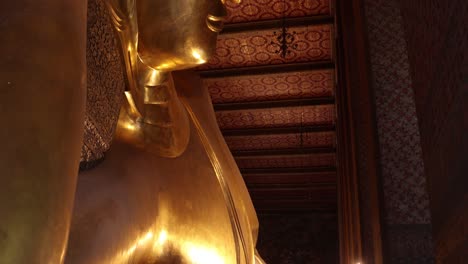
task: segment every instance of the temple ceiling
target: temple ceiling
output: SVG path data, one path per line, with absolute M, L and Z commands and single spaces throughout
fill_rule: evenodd
M 334 211 L 336 207 L 336 151 L 335 114 L 334 25 L 333 6 L 329 0 L 243 0 L 240 5 L 227 1 L 228 17 L 225 26 L 218 39 L 216 54 L 209 62 L 197 69 L 211 96 L 219 126 L 232 153 L 242 173 L 256 208 L 260 213 L 275 212 Z M 288 28 L 288 32 L 294 33 L 294 41 L 290 46 L 290 53 L 283 57 L 276 52 L 277 48 L 274 44 L 283 24 Z
M 217 43 L 216 55 L 206 64 L 196 69 L 211 96 L 218 124 L 247 184 L 255 206 L 259 212 L 312 211 L 336 211 L 336 180 L 335 85 L 334 44 L 335 35 L 333 6 L 329 0 L 243 0 L 239 5 L 227 0 L 228 15 L 224 30 L 220 33 Z M 125 84 L 124 78 L 115 78 L 111 76 L 124 76 L 118 45 L 102 1 L 89 1 L 88 12 L 88 45 L 87 50 L 88 72 L 88 102 L 85 126 L 84 144 L 82 150 L 81 169 L 87 169 L 103 158 L 111 143 Z M 281 31 L 282 25 L 287 26 L 289 32 L 295 35 L 294 42 L 290 45 L 297 45 L 283 58 L 272 43 L 277 42 L 276 35 Z

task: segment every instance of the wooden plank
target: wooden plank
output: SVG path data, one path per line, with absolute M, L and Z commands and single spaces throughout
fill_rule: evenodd
M 325 172 L 336 172 L 336 167 L 332 166 L 329 166 L 325 167 L 302 167 L 280 168 L 256 168 L 244 169 L 240 169 L 240 171 L 243 175 L 248 174 L 265 174 L 272 173 L 270 174 L 279 173 L 304 173 Z
M 298 71 L 317 70 L 329 70 L 335 68 L 334 62 L 326 60 L 328 61 L 318 61 L 298 63 L 277 64 L 271 65 L 266 65 L 234 68 L 220 69 L 201 70 L 197 71 L 201 78 L 219 78 L 235 76 L 246 75 L 256 75 L 278 73 L 282 73 Z
M 225 24 L 223 29 L 219 34 L 229 34 L 250 31 L 255 31 L 273 29 L 282 27 L 284 21 L 285 27 L 293 27 L 308 26 L 329 24 L 333 24 L 334 20 L 333 16 L 325 15 L 318 15 L 316 16 L 310 16 L 290 18 L 280 19 L 276 19 L 260 21 L 243 22 L 239 23 Z
M 319 125 L 299 127 L 286 127 L 268 128 L 264 128 L 232 129 L 228 129 L 222 130 L 223 136 L 241 136 L 262 135 L 283 134 L 296 133 L 319 132 L 331 132 L 335 131 L 335 124 L 328 124 L 326 125 Z
M 312 203 L 316 203 L 337 204 L 337 195 L 335 186 L 325 189 L 314 189 L 316 190 L 308 189 L 285 189 L 281 190 L 267 189 L 249 189 L 249 194 L 253 201 L 279 201 L 283 200 L 298 201 L 307 201 Z
M 336 189 L 336 185 L 337 183 L 335 179 L 326 181 L 318 182 L 294 183 L 272 183 L 268 182 L 254 183 L 246 182 L 246 186 L 247 186 L 249 190 L 272 190 L 270 191 L 290 189 L 292 190 L 303 189 L 303 188 L 311 190 L 322 190 L 330 188 Z
M 312 98 L 290 99 L 281 100 L 263 101 L 245 102 L 229 103 L 225 103 L 213 104 L 214 110 L 217 111 L 238 110 L 251 109 L 261 109 L 285 107 L 308 106 L 322 105 L 335 104 L 335 97 L 318 97 L 316 98 Z
M 230 151 L 234 157 L 247 157 L 270 156 L 286 156 L 306 154 L 316 154 L 331 153 L 335 153 L 335 147 L 314 147 L 312 148 L 303 148 L 281 149 L 277 149 L 255 150 L 250 150 Z
M 336 184 L 337 180 L 336 172 L 314 172 L 312 173 L 280 173 L 258 174 L 244 174 L 242 175 L 247 185 L 251 186 L 268 184 L 275 185 L 285 186 L 292 185 L 320 184 L 325 183 L 332 183 Z
M 320 202 L 289 200 L 277 200 L 273 201 L 263 200 L 253 200 L 254 207 L 255 207 L 258 213 L 262 214 L 278 212 L 284 213 L 287 212 L 336 212 L 337 208 L 336 200 L 334 201 Z

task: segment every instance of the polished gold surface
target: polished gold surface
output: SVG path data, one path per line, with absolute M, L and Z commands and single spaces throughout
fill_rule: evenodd
M 70 0 L 18 0 L 16 1 L 0 1 L 0 117 L 2 121 L 0 136 L 3 140 L 0 156 L 0 264 L 43 263 L 60 263 L 64 258 L 75 190 L 84 121 L 86 63 L 85 59 L 86 45 L 86 1 Z
M 166 73 L 170 71 L 190 68 L 206 62 L 209 57 L 215 53 L 217 33 L 222 29 L 223 21 L 226 11 L 222 0 L 180 0 L 168 1 L 146 0 L 106 0 L 114 26 L 119 36 L 126 66 L 126 71 L 130 92 L 128 96 L 133 112 L 137 117 L 132 119 L 157 126 L 144 129 L 151 129 L 153 133 L 144 133 L 138 136 L 127 137 L 127 139 L 134 138 L 139 146 L 145 146 L 153 152 L 165 156 L 174 157 L 180 155 L 185 148 L 188 141 L 187 126 L 187 119 L 176 100 L 170 100 L 174 95 L 170 94 L 171 89 L 167 89 L 168 83 Z M 128 121 L 124 121 L 129 127 L 135 125 Z
M 80 174 L 75 196 L 76 171 L 78 166 L 84 110 L 85 36 L 85 4 L 50 0 L 35 4 L 31 1 L 19 1 L 25 5 L 1 4 L 0 16 L 6 18 L 0 25 L 2 36 L 9 40 L 1 43 L 1 115 L 10 127 L 1 131 L 7 140 L 0 164 L 2 183 L 0 197 L 0 263 L 83 263 L 87 264 L 148 263 L 252 264 L 262 262 L 255 250 L 258 231 L 258 220 L 243 180 L 218 128 L 209 96 L 196 75 L 190 72 L 171 72 L 204 63 L 214 51 L 217 32 L 221 29 L 224 12 L 223 1 L 206 0 L 156 1 L 106 0 L 122 47 L 130 90 L 121 111 L 114 141 L 105 161 L 94 169 Z M 27 23 L 29 16 L 42 21 L 41 25 Z M 71 227 L 70 214 L 74 196 L 75 201 Z M 28 40 L 25 45 L 18 45 L 19 39 Z M 66 45 L 59 43 L 56 39 L 66 39 Z M 18 11 L 8 15 L 4 10 Z M 19 60 L 17 54 L 26 55 Z M 70 232 L 67 248 L 66 239 Z
M 80 174 L 74 219 L 71 231 L 67 263 L 227 263 L 240 264 L 261 263 L 255 248 L 258 231 L 258 221 L 249 195 L 235 162 L 230 153 L 219 130 L 208 93 L 195 74 L 188 72 L 172 73 L 168 71 L 192 67 L 205 62 L 214 51 L 217 33 L 221 28 L 225 11 L 221 1 L 168 1 L 108 2 L 109 11 L 114 14 L 114 24 L 121 40 L 123 52 L 127 52 L 126 66 L 130 89 L 120 115 L 115 139 L 106 159 L 97 169 Z
M 254 209 L 242 178 L 218 128 L 208 93 L 202 88 L 200 80 L 193 73 L 187 72 L 174 73 L 174 87 L 179 96 L 171 99 L 181 101 L 188 114 L 190 139 L 185 151 L 176 158 L 163 157 L 134 144 L 129 138 L 137 131 L 150 131 L 141 126 L 152 126 L 141 122 L 138 127 L 133 127 L 124 122 L 119 123 L 116 139 L 104 162 L 96 169 L 80 174 L 74 214 L 66 263 L 153 263 L 246 263 L 263 263 L 255 260 L 255 247 L 258 231 L 258 222 Z M 121 120 L 131 120 L 133 108 L 128 105 L 122 109 Z
M 155 155 L 129 144 L 116 139 L 105 161 L 96 169 L 80 174 L 73 220 L 66 263 L 203 263 L 237 263 L 234 236 L 224 201 L 222 197 L 222 192 L 208 158 L 194 129 L 191 129 L 191 139 L 186 152 L 177 158 L 166 158 Z M 214 262 L 203 262 L 203 257 L 218 260 Z
M 95 169 L 80 175 L 74 220 L 70 235 L 69 250 L 66 263 L 143 263 L 147 262 L 166 263 L 236 263 L 235 240 L 224 200 L 220 199 L 222 192 L 210 163 L 195 132 L 192 128 L 191 140 L 185 153 L 175 159 L 159 157 L 128 144 L 116 140 L 105 162 Z M 220 260 L 215 262 L 203 262 L 202 257 Z

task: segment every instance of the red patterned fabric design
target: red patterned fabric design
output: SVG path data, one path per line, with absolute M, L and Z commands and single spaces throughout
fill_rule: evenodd
M 242 102 L 289 99 L 293 99 L 332 96 L 334 95 L 334 70 L 317 70 L 315 71 L 305 71 L 286 73 L 259 75 L 253 75 L 205 79 L 203 81 L 205 87 L 207 87 L 211 96 L 213 103 L 219 103 Z
M 332 8 L 331 10 L 330 0 L 300 0 L 294 1 L 272 0 L 244 0 L 239 4 L 230 1 L 226 1 L 226 5 L 228 10 L 228 16 L 225 22 L 228 23 L 232 23 L 254 21 L 262 20 L 277 19 L 282 18 L 284 13 L 284 17 L 296 17 L 316 15 L 328 15 L 332 14 Z
M 331 154 L 306 154 L 302 155 L 282 156 L 270 156 L 248 157 L 236 157 L 235 159 L 239 168 L 243 169 L 254 168 L 287 168 L 302 167 L 331 166 L 335 166 L 336 162 L 335 158 L 335 154 L 329 153 Z
M 430 224 L 409 224 L 404 225 L 392 225 L 388 226 L 387 234 L 388 246 L 388 254 L 389 258 L 388 263 L 401 263 L 430 264 L 434 263 L 431 229 L 432 229 Z M 461 264 L 465 262 L 457 262 Z M 446 262 L 449 263 L 456 263 L 454 262 Z
M 241 110 L 225 111 L 215 112 L 220 129 L 258 128 L 279 127 L 294 127 L 327 124 L 334 124 L 335 120 L 335 116 L 334 105 L 321 105 L 317 106 L 293 107 L 263 109 Z
M 87 168 L 89 165 L 102 159 L 110 147 L 113 138 L 126 85 L 124 76 L 125 68 L 119 49 L 120 45 L 118 40 L 114 34 L 113 27 L 104 2 L 97 0 L 88 0 L 87 25 L 87 50 L 86 54 L 87 70 L 87 89 L 86 112 L 84 126 L 84 135 L 80 161 L 81 163 L 80 168 Z
M 299 62 L 303 62 L 332 60 L 333 56 L 331 43 L 333 31 L 333 25 L 319 25 L 317 26 L 311 26 L 295 27 L 289 28 L 290 32 L 296 32 L 294 44 L 297 44 L 297 49 L 290 49 L 292 53 L 284 58 L 278 53 L 275 53 L 276 49 L 270 42 L 277 42 L 274 32 L 278 33 L 278 29 L 274 30 L 252 31 L 228 34 L 223 34 L 218 37 L 216 55 L 205 64 L 198 69 L 228 68 L 237 67 L 266 65 Z
M 241 136 L 231 136 L 225 137 L 225 141 L 231 150 L 247 150 L 270 149 L 283 149 L 290 148 L 313 147 L 335 147 L 335 132 L 312 132 L 310 133 L 302 133 L 302 137 L 300 133 L 281 134 L 265 135 Z
M 291 168 L 304 167 L 331 166 L 335 166 L 336 163 L 335 158 L 335 154 L 330 154 L 312 154 L 308 155 L 280 156 L 272 156 L 250 157 L 236 157 L 237 166 L 242 169 L 265 168 Z
M 336 214 L 302 213 L 304 214 L 259 214 L 260 229 L 259 230 L 259 239 L 257 247 L 260 254 L 268 264 L 313 264 L 317 263 L 328 264 L 337 264 L 339 252 L 338 235 L 338 224 Z
M 429 200 L 427 195 L 418 124 L 410 74 L 408 57 L 404 32 L 398 1 L 383 1 L 365 0 L 370 44 L 371 63 L 374 80 L 373 84 L 375 93 L 377 125 L 380 148 L 385 206 L 387 224 L 425 224 L 430 223 L 429 206 Z

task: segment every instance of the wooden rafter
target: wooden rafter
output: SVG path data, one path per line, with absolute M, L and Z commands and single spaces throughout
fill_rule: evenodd
M 319 125 L 299 127 L 288 127 L 266 128 L 260 128 L 238 129 L 230 129 L 222 130 L 222 132 L 225 137 L 232 136 L 240 136 L 263 135 L 284 134 L 293 133 L 297 133 L 320 132 L 331 132 L 335 131 L 335 124 L 328 124 L 326 125 Z
M 335 64 L 331 61 L 314 61 L 312 62 L 291 63 L 283 64 L 265 65 L 259 66 L 239 67 L 235 68 L 219 69 L 199 70 L 198 72 L 202 78 L 219 78 L 235 76 L 246 75 L 273 74 L 271 73 L 282 73 L 298 71 L 317 70 L 325 70 L 334 69 Z
M 219 34 L 226 34 L 242 32 L 249 31 L 256 31 L 261 30 L 272 29 L 282 27 L 283 19 L 275 19 L 273 20 L 256 21 L 237 23 L 229 24 L 225 24 L 223 29 Z M 287 18 L 283 20 L 286 27 L 310 26 L 314 25 L 333 24 L 334 20 L 333 16 L 308 16 L 304 17 Z
M 231 103 L 225 103 L 213 104 L 215 111 L 237 110 L 252 109 L 273 108 L 284 107 L 307 106 L 321 105 L 334 104 L 336 98 L 332 97 L 319 97 L 315 98 L 311 98 L 291 99 L 268 101 L 241 102 Z

